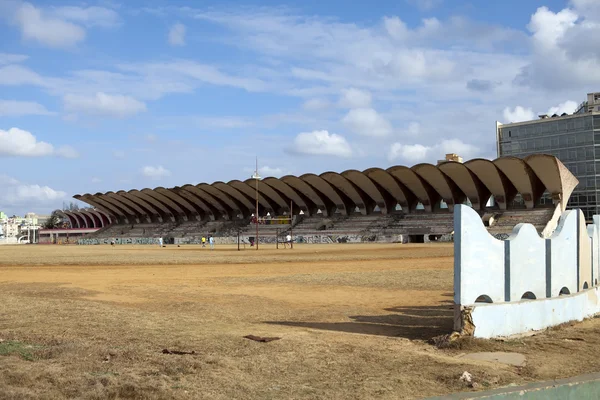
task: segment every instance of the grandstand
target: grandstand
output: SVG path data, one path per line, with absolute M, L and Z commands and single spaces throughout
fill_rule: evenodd
M 350 170 L 340 173 L 331 172 L 255 180 L 206 183 L 170 188 L 148 189 L 77 195 L 73 197 L 91 205 L 92 209 L 65 214 L 73 228 L 92 227 L 99 229 L 87 237 L 104 238 L 165 238 L 168 243 L 198 243 L 201 237 L 210 235 L 221 239 L 221 243 L 234 242 L 238 235 L 249 240 L 255 236 L 254 213 L 258 201 L 259 233 L 260 241 L 274 241 L 276 234 L 285 235 L 292 229 L 296 240 L 305 242 L 376 241 L 423 242 L 450 238 L 453 231 L 453 209 L 455 204 L 468 204 L 478 211 L 492 234 L 507 235 L 516 223 L 531 222 L 544 237 L 552 232 L 578 181 L 558 159 L 549 155 L 534 155 L 524 158 L 502 157 L 495 160 L 475 159 L 465 162 L 448 161 L 435 165 L 422 163 L 412 167 L 394 166 L 387 169 L 371 168 L 364 171 Z M 287 217 L 289 224 L 276 223 Z M 269 220 L 268 215 L 280 216 Z

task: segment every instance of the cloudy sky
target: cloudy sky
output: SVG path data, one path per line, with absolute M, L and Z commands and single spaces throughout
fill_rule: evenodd
M 50 212 L 73 194 L 249 178 L 258 155 L 261 175 L 270 176 L 432 162 L 454 151 L 466 158 L 495 156 L 495 123 L 530 119 L 547 112 L 572 112 L 588 92 L 600 90 L 600 0 L 511 0 L 482 2 L 473 0 L 322 1 L 308 0 L 286 4 L 273 0 L 197 2 L 199 9 L 183 1 L 39 1 L 0 0 L 0 210 L 10 213 Z

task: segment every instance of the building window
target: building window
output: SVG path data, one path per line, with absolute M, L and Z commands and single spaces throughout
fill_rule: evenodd
M 593 160 L 594 158 L 594 149 L 592 148 L 587 148 L 586 151 L 586 159 L 589 160 Z
M 586 172 L 589 174 L 593 174 L 595 171 L 594 164 L 592 163 L 586 163 Z

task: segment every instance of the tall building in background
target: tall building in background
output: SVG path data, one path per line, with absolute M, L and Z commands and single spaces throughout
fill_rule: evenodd
M 568 204 L 568 208 L 581 208 L 587 220 L 591 220 L 594 214 L 600 214 L 600 207 L 597 202 L 600 198 L 600 92 L 588 94 L 587 101 L 583 102 L 573 114 L 551 115 L 540 115 L 537 120 L 506 124 L 496 123 L 497 151 L 499 156 L 509 156 L 524 157 L 531 154 L 550 154 L 560 159 L 564 164 L 579 180 L 579 184 L 573 193 Z M 552 199 L 546 199 L 549 203 Z

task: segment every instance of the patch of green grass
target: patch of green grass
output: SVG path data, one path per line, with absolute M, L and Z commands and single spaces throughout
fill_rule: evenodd
M 16 341 L 4 341 L 0 343 L 0 356 L 5 356 L 13 354 L 17 354 L 21 356 L 24 360 L 29 361 L 34 361 L 34 356 L 33 352 L 36 347 L 32 345 L 30 345 Z

